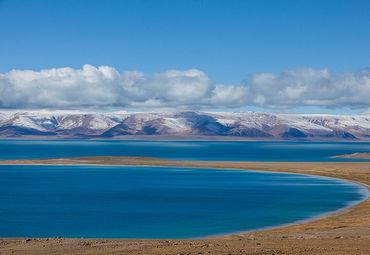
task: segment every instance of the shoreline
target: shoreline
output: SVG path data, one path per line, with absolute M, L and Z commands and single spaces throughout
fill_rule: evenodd
M 264 231 L 288 227 L 293 225 L 307 223 L 317 220 L 326 218 L 336 214 L 344 212 L 349 209 L 370 199 L 370 186 L 362 183 L 361 182 L 351 181 L 334 177 L 330 177 L 326 176 L 309 174 L 285 172 L 281 172 L 271 171 L 267 170 L 265 171 L 250 169 L 241 169 L 235 168 L 231 169 L 225 168 L 203 168 L 194 166 L 192 167 L 184 167 L 182 168 L 195 169 L 203 169 L 219 171 L 244 171 L 262 173 L 275 173 L 291 175 L 299 175 L 317 178 L 318 179 L 331 179 L 339 182 L 345 184 L 352 184 L 358 188 L 360 196 L 365 196 L 359 200 L 354 201 L 350 202 L 345 206 L 336 210 L 323 213 L 300 220 L 294 221 L 294 222 L 276 225 L 259 228 L 252 230 L 232 232 L 223 233 L 205 236 L 184 238 L 179 238 L 185 240 L 199 240 L 213 238 L 220 238 L 234 235 L 247 234 L 259 231 Z M 4 165 L 17 166 L 65 166 L 65 164 L 43 163 L 45 164 L 27 164 L 29 163 L 21 164 L 3 164 L 0 159 L 0 166 Z M 90 164 L 87 163 L 83 164 L 70 164 L 69 166 L 109 166 L 113 167 L 126 166 L 131 166 L 129 165 L 124 165 Z M 136 167 L 163 167 L 167 168 L 172 166 L 154 165 L 133 165 Z M 134 240 L 138 238 L 118 238 L 108 238 L 111 239 L 117 239 Z M 173 240 L 179 240 L 176 238 L 159 238 L 158 240 L 164 240 L 168 239 Z M 142 240 L 157 240 L 156 238 L 139 238 Z M 93 237 L 91 238 L 85 238 L 88 239 L 105 239 L 105 237 Z M 67 238 L 76 239 L 80 237 L 69 237 Z M 16 239 L 21 238 L 28 238 L 26 237 L 15 237 Z M 55 238 L 53 237 L 44 237 L 47 238 Z M 32 237 L 35 238 L 40 238 L 38 237 Z M 61 237 L 64 238 L 68 237 Z
M 331 158 L 335 158 L 350 159 L 362 159 L 366 160 L 370 159 L 370 153 L 354 153 L 350 154 L 345 154 L 334 156 Z
M 23 254 L 47 254 L 52 252 L 56 254 L 70 254 L 80 252 L 88 254 L 179 254 L 183 251 L 189 251 L 193 254 L 204 254 L 213 252 L 209 254 L 226 254 L 231 251 L 238 250 L 235 254 L 267 254 L 266 249 L 287 254 L 370 254 L 370 200 L 368 195 L 364 200 L 357 203 L 320 217 L 268 228 L 239 233 L 232 233 L 220 236 L 212 236 L 199 239 L 170 239 L 164 240 L 142 239 L 86 239 L 52 238 L 31 239 L 31 241 L 24 241 L 24 238 L 0 238 L 0 254 L 16 250 L 24 252 Z M 50 165 L 132 165 L 155 166 L 199 167 L 227 170 L 251 170 L 272 172 L 304 174 L 334 178 L 359 184 L 369 191 L 370 181 L 370 163 L 366 162 L 238 162 L 212 161 L 177 161 L 138 157 L 89 157 L 37 160 L 0 160 L 0 165 L 33 165 L 37 164 Z M 210 246 L 203 247 L 207 243 L 217 244 L 224 248 L 214 249 Z M 90 243 L 87 247 L 81 244 Z
M 111 137 L 87 136 L 87 137 L 49 136 L 41 136 L 34 135 L 30 136 L 20 136 L 10 137 L 4 136 L 0 137 L 0 141 L 129 141 L 164 142 L 192 142 L 196 141 L 205 142 L 305 142 L 309 143 L 311 142 L 324 143 L 326 142 L 331 143 L 335 142 L 342 143 L 370 143 L 370 138 L 364 137 L 359 137 L 355 139 L 335 138 L 308 137 L 304 138 L 285 138 L 273 137 L 269 138 L 263 137 L 254 137 L 232 136 L 219 136 L 215 135 L 209 136 L 177 136 L 155 135 L 130 135 Z

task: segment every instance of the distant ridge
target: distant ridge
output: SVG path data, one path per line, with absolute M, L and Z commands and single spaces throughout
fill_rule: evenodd
M 349 116 L 345 115 L 293 114 L 281 114 L 250 112 L 198 112 L 192 111 L 164 113 L 144 113 L 110 112 L 105 113 L 95 112 L 84 113 L 73 111 L 69 112 L 65 111 L 60 112 L 38 111 L 10 112 L 2 111 L 0 115 L 0 138 L 44 137 L 51 138 L 124 138 L 128 136 L 175 137 L 187 138 L 198 137 L 218 137 L 239 138 L 263 140 L 279 139 L 296 140 L 365 140 L 370 139 L 370 116 L 362 115 Z

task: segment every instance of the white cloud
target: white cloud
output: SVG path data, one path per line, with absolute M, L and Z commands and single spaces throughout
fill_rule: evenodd
M 361 107 L 370 106 L 370 70 L 363 70 L 358 72 L 346 73 L 331 73 L 325 69 L 320 70 L 308 69 L 302 69 L 283 72 L 278 74 L 264 73 L 253 75 L 247 82 L 251 104 L 264 107 L 280 107 L 303 106 L 340 107 Z
M 95 67 L 90 65 L 84 65 L 81 69 L 65 68 L 46 69 L 41 71 L 21 70 L 14 70 L 0 75 L 0 108 L 67 108 L 104 107 L 163 108 L 189 108 L 214 107 L 221 108 L 232 107 L 257 106 L 269 108 L 284 108 L 300 106 L 341 107 L 370 107 L 370 70 L 365 70 L 349 73 L 332 73 L 325 69 L 321 70 L 307 69 L 292 70 L 276 74 L 270 73 L 260 73 L 252 75 L 245 84 L 227 85 L 215 84 L 204 72 L 194 69 L 181 71 L 177 70 L 171 70 L 149 76 L 140 72 L 119 72 L 114 68 L 106 66 Z

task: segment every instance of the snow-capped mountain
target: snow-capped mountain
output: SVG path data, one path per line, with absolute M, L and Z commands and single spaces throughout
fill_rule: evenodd
M 10 112 L 0 112 L 0 137 L 32 137 L 79 138 L 107 138 L 148 135 L 152 136 L 181 137 L 208 137 L 212 136 L 249 138 L 258 139 L 315 139 L 319 140 L 334 139 L 370 139 L 370 116 L 362 115 L 349 116 L 341 115 L 314 115 L 280 114 L 249 112 L 186 112 L 164 113 L 137 113 L 119 112 L 97 113 L 66 112 L 58 111 L 54 112 L 50 111 Z

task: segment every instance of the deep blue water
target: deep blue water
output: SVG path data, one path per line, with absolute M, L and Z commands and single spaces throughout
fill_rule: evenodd
M 366 189 L 354 184 L 333 179 L 291 174 L 252 172 L 243 171 L 158 167 L 76 166 L 0 166 L 0 237 L 71 237 L 184 238 L 197 237 L 258 229 L 292 222 L 334 211 L 361 200 L 366 196 Z M 53 145 L 50 154 L 43 152 L 43 155 L 54 155 L 60 145 Z M 79 151 L 88 146 L 77 146 Z M 33 147 L 42 147 L 46 145 L 36 145 L 31 143 Z M 99 146 L 95 146 L 92 151 L 96 152 Z M 22 152 L 29 151 L 30 146 Z M 42 154 L 35 152 L 33 156 Z M 65 144 L 71 148 L 70 143 Z
M 229 142 L 187 141 L 127 141 L 107 140 L 93 141 L 89 140 L 59 141 L 0 140 L 0 159 L 29 158 L 45 158 L 85 156 L 104 155 L 147 156 L 174 159 L 201 160 L 224 160 L 247 161 L 350 161 L 356 161 L 357 160 L 340 159 L 330 158 L 335 155 L 359 152 L 370 152 L 370 143 L 348 142 Z

